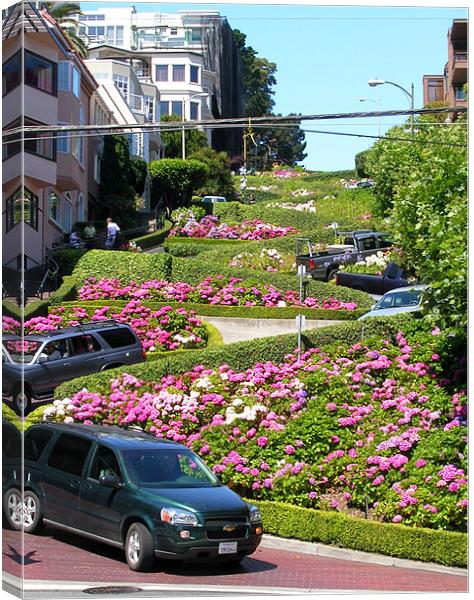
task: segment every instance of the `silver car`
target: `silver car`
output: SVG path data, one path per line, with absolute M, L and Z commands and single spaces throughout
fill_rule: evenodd
M 358 320 L 362 320 L 368 317 L 380 317 L 396 315 L 404 313 L 411 313 L 420 311 L 423 298 L 423 292 L 428 286 L 424 284 L 418 284 L 410 286 L 397 288 L 390 291 L 383 295 L 372 308 L 369 312 L 361 316 Z
M 112 320 L 108 320 L 74 326 L 20 337 L 16 335 L 4 335 L 2 341 L 2 396 L 12 401 L 14 410 L 19 414 L 30 412 L 33 402 L 49 399 L 57 386 L 74 378 L 125 365 L 137 363 L 145 360 L 145 355 L 140 340 L 129 326 Z

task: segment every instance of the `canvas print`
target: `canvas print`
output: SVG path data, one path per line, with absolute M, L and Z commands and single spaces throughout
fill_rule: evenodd
M 265 594 L 308 596 L 325 593 L 467 592 L 467 454 L 467 216 L 468 6 L 461 3 L 429 6 L 120 2 L 19 2 L 2 6 L 2 519 L 3 590 L 22 598 L 225 596 Z

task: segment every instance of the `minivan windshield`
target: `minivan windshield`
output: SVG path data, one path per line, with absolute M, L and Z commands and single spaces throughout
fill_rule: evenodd
M 33 359 L 43 342 L 19 339 L 4 340 L 3 345 L 4 350 L 14 363 L 25 364 L 31 363 Z
M 411 289 L 413 290 L 408 290 L 387 294 L 378 301 L 374 307 L 375 310 L 403 307 L 418 306 L 421 298 L 422 290 L 418 289 Z
M 121 453 L 130 481 L 140 487 L 161 487 L 165 488 L 198 487 L 216 487 L 220 485 L 219 481 L 209 468 L 202 462 L 198 456 L 188 450 L 148 449 L 122 450 Z

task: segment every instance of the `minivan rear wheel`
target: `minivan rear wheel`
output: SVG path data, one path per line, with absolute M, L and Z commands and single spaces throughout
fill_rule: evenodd
M 42 512 L 40 500 L 36 494 L 30 490 L 25 490 L 22 502 L 22 495 L 20 490 L 16 488 L 12 488 L 5 493 L 4 500 L 4 505 L 5 515 L 8 523 L 11 528 L 18 531 L 23 529 L 27 533 L 33 533 L 39 530 L 42 524 Z
M 126 538 L 125 550 L 127 563 L 130 569 L 136 571 L 147 571 L 151 569 L 154 563 L 154 547 L 152 535 L 145 525 L 139 522 L 135 522 L 129 527 Z
M 21 385 L 16 385 L 13 391 L 12 395 L 13 409 L 17 415 L 27 415 L 31 410 L 31 399 L 32 397 L 31 392 L 27 386 L 25 385 L 23 389 L 22 389 Z

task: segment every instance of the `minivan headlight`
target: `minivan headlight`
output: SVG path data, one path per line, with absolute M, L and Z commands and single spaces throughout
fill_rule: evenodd
M 191 511 L 173 508 L 169 508 L 165 507 L 161 511 L 160 515 L 163 522 L 167 522 L 176 525 L 185 525 L 198 526 L 198 521 L 197 516 Z
M 250 518 L 250 522 L 253 524 L 262 522 L 262 519 L 261 514 L 258 508 L 254 506 L 250 506 L 249 512 Z

